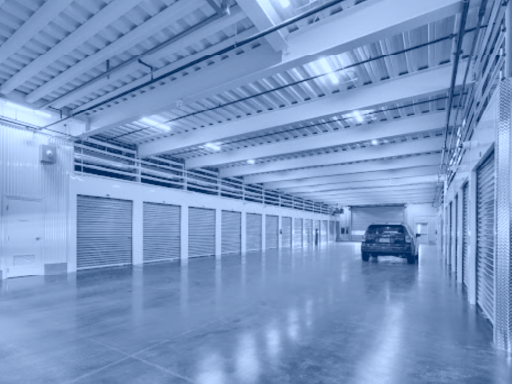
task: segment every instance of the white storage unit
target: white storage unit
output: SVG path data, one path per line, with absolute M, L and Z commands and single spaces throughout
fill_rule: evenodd
M 303 247 L 303 219 L 299 218 L 295 218 L 294 221 L 293 245 L 293 247 Z
M 323 220 L 321 223 L 321 242 L 323 243 L 327 243 L 328 239 L 328 222 L 327 220 Z
M 469 234 L 469 186 L 466 182 L 466 184 L 463 188 L 462 199 L 463 197 L 462 205 L 463 203 L 462 222 L 462 274 L 463 286 L 467 290 L 468 282 L 468 274 L 469 244 L 470 239 Z
M 222 254 L 239 254 L 241 251 L 241 212 L 222 211 L 222 219 L 221 246 Z
M 313 220 L 311 219 L 305 219 L 304 224 L 304 231 L 305 241 L 306 245 L 310 246 L 313 245 Z
M 376 223 L 400 223 L 405 222 L 404 215 L 404 206 L 376 206 L 372 207 L 351 207 L 351 233 L 353 241 L 361 241 L 363 236 L 369 225 Z
M 246 222 L 246 231 L 247 243 L 246 247 L 247 251 L 262 251 L 262 215 L 260 214 L 247 213 Z
M 77 269 L 84 269 L 102 267 L 125 265 L 132 263 L 132 201 L 78 195 L 77 200 Z
M 477 273 L 477 304 L 494 325 L 494 302 L 495 292 L 494 269 L 495 205 L 495 177 L 494 154 L 491 154 L 477 170 L 477 215 L 476 219 L 477 225 L 477 242 L 476 251 Z
M 189 210 L 189 220 L 188 224 L 189 234 L 189 258 L 197 257 L 210 256 L 215 256 L 215 210 L 209 209 L 190 207 Z
M 283 217 L 282 220 L 282 248 L 288 248 L 292 247 L 292 218 L 290 217 Z
M 172 205 L 144 202 L 143 207 L 143 259 L 144 263 L 160 261 L 168 261 L 180 259 L 180 244 L 181 230 L 180 226 L 181 207 Z
M 279 226 L 278 224 L 279 220 L 279 216 L 270 215 L 266 215 L 266 249 L 277 249 L 278 247 Z

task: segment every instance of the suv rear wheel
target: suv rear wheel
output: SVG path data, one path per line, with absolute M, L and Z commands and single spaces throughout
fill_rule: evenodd
M 362 260 L 365 261 L 369 261 L 369 253 L 363 252 L 362 253 Z
M 416 260 L 416 255 L 415 255 L 411 253 L 412 254 L 407 255 L 407 260 L 408 264 L 415 264 Z

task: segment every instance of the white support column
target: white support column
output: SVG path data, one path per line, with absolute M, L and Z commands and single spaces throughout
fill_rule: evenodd
M 262 213 L 262 251 L 265 252 L 266 250 L 266 214 L 264 213 Z
M 457 234 L 456 232 L 457 240 L 457 246 L 458 244 L 456 256 L 457 260 L 457 282 L 463 284 L 463 270 L 462 266 L 463 250 L 463 200 L 464 202 L 463 195 L 463 191 L 460 187 L 458 194 L 459 198 L 458 199 L 458 205 L 457 210 L 458 214 L 457 219 Z
M 241 216 L 241 251 L 242 255 L 246 254 L 247 250 L 247 213 L 246 211 L 242 211 Z
M 215 254 L 216 258 L 221 258 L 222 252 L 222 210 L 217 208 L 215 214 Z
M 132 265 L 139 265 L 143 264 L 143 200 L 133 200 L 133 212 L 132 235 L 132 245 L 133 249 L 132 254 Z
M 477 233 L 476 210 L 477 210 L 476 203 L 477 190 L 476 179 L 476 171 L 474 170 L 470 172 L 469 181 L 469 213 L 468 217 L 469 223 L 469 243 L 468 266 L 468 299 L 469 303 L 475 305 L 476 303 L 476 261 L 476 249 L 477 241 L 476 237 Z
M 181 205 L 181 226 L 180 224 L 181 231 L 181 261 L 182 265 L 188 265 L 188 247 L 189 243 L 188 239 L 189 233 L 188 229 L 189 213 L 189 205 Z

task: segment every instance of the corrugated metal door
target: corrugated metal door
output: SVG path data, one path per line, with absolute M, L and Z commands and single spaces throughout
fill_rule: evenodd
M 241 212 L 222 211 L 222 254 L 237 254 L 241 252 Z
M 369 226 L 373 223 L 399 223 L 404 222 L 404 206 L 380 206 L 378 207 L 352 207 L 351 212 L 352 222 L 351 231 L 352 239 L 358 241 L 362 240 L 362 237 Z
M 189 234 L 189 258 L 207 256 L 215 256 L 215 211 L 216 210 L 190 207 L 189 210 L 189 220 L 188 224 Z
M 266 215 L 266 249 L 273 249 L 278 248 L 278 231 L 279 233 L 278 223 L 279 219 L 278 216 Z
M 335 241 L 336 229 L 335 231 L 336 226 L 336 222 L 334 221 L 330 221 L 329 224 L 329 242 L 333 242 Z
M 459 246 L 458 237 L 458 228 L 459 224 L 458 219 L 458 194 L 455 198 L 454 203 L 454 263 L 455 279 L 457 279 L 457 269 L 458 259 L 457 261 L 458 255 L 458 244 Z
M 494 278 L 494 251 L 495 207 L 495 198 L 494 155 L 492 153 L 477 170 L 477 245 L 476 250 L 477 272 L 477 303 L 487 317 L 494 323 L 494 293 L 495 289 Z
M 303 245 L 303 220 L 300 218 L 295 218 L 294 221 L 293 245 L 295 247 L 302 247 Z
M 247 251 L 262 251 L 262 215 L 260 214 L 247 213 L 246 231 L 247 239 Z
M 453 239 L 453 202 L 450 202 L 449 205 L 449 243 L 448 256 L 449 254 L 448 262 L 451 267 L 452 262 L 453 250 L 452 251 Z
M 132 263 L 132 201 L 84 196 L 79 195 L 77 199 L 77 269 L 83 269 L 101 267 L 124 265 Z
M 292 245 L 292 218 L 290 217 L 283 217 L 282 220 L 282 247 L 285 248 L 290 248 Z
M 328 221 L 324 220 L 323 222 L 322 220 L 321 235 L 321 242 L 326 243 L 327 243 L 328 239 Z
M 463 275 L 462 278 L 463 282 L 463 286 L 467 289 L 468 283 L 468 270 L 469 248 L 469 193 L 469 188 L 467 183 L 463 189 L 463 226 L 462 230 L 463 230 L 462 238 L 463 242 L 462 249 L 463 254 L 462 259 L 462 271 Z
M 313 220 L 311 219 L 305 219 L 304 230 L 304 234 L 306 242 L 306 246 L 307 244 L 309 246 L 313 244 Z
M 180 258 L 180 206 L 144 202 L 143 207 L 143 261 L 146 263 L 150 262 L 175 260 Z

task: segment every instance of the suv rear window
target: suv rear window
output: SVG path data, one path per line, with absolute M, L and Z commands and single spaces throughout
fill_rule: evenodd
M 403 226 L 399 225 L 390 225 L 388 226 L 370 226 L 367 231 L 367 234 L 382 235 L 386 234 L 387 235 L 405 234 L 405 229 Z

